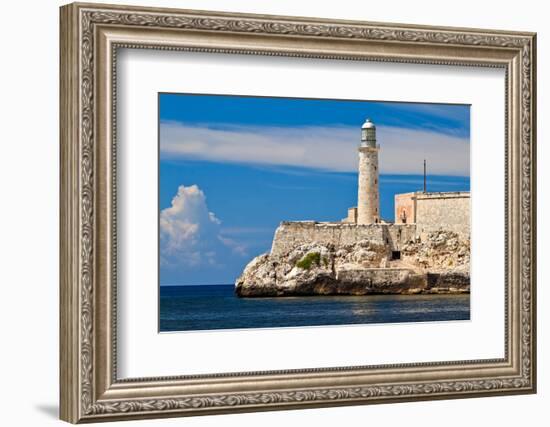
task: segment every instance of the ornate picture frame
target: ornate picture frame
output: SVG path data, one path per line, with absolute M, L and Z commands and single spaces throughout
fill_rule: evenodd
M 61 7 L 60 133 L 61 137 L 60 302 L 60 418 L 71 423 L 101 421 L 347 405 L 529 393 L 536 392 L 536 146 L 536 35 L 532 33 L 361 22 L 76 3 Z M 506 75 L 505 101 L 506 105 L 505 215 L 505 357 L 501 359 L 326 368 L 229 374 L 224 373 L 193 376 L 117 379 L 117 341 L 116 126 L 116 66 L 118 48 L 185 51 L 425 64 L 463 65 L 504 68 Z

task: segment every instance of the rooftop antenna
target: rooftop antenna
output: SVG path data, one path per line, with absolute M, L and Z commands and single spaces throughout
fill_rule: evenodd
M 427 192 L 426 183 L 426 159 L 424 159 L 424 173 L 423 188 L 423 192 L 425 193 Z

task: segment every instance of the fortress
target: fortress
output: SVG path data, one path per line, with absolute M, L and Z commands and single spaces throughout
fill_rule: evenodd
M 338 294 L 358 295 L 371 294 L 461 293 L 469 292 L 470 232 L 470 192 L 431 192 L 421 191 L 395 195 L 395 214 L 393 223 L 380 217 L 379 174 L 378 160 L 380 147 L 377 143 L 375 126 L 368 118 L 361 128 L 361 142 L 359 146 L 358 187 L 357 207 L 349 207 L 346 218 L 339 222 L 324 222 L 310 221 L 282 222 L 275 233 L 270 253 L 261 255 L 251 261 L 236 282 L 236 293 L 241 296 L 329 295 Z

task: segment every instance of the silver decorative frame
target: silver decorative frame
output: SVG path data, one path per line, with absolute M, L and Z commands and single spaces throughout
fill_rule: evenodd
M 61 30 L 60 133 L 61 137 L 60 348 L 61 418 L 71 423 L 266 410 L 469 397 L 536 392 L 535 289 L 536 268 L 535 103 L 535 33 L 448 28 L 272 16 L 236 14 L 90 4 L 73 4 L 61 7 Z M 119 380 L 116 374 L 116 108 L 116 53 L 118 47 L 306 57 L 333 59 L 503 67 L 506 71 L 506 177 L 506 255 L 506 325 L 504 359 L 262 372 Z

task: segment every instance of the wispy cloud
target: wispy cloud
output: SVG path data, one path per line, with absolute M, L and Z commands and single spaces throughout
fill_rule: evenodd
M 357 151 L 359 131 L 356 127 L 346 126 L 269 127 L 259 126 L 236 126 L 230 125 L 214 128 L 206 126 L 191 126 L 176 122 L 162 122 L 160 129 L 160 145 L 162 158 L 173 159 L 181 158 L 262 165 L 299 167 L 344 172 L 353 172 L 357 170 Z M 469 139 L 430 130 L 422 130 L 398 127 L 380 126 L 377 130 L 377 139 L 381 146 L 380 157 L 380 168 L 382 173 L 405 174 L 416 174 L 422 172 L 423 159 L 427 159 L 430 165 L 430 174 L 469 176 Z
M 268 184 L 265 186 L 278 190 L 287 190 L 304 191 L 308 191 L 316 189 L 319 189 L 319 187 L 312 186 L 292 185 L 282 185 L 272 184 Z
M 469 110 L 463 105 L 460 106 L 463 108 L 449 108 L 450 104 L 442 104 L 436 103 L 432 104 L 426 103 L 396 103 L 391 106 L 396 110 L 406 111 L 419 116 L 424 116 L 424 119 L 431 117 L 441 118 L 463 123 L 465 126 L 467 123 L 469 115 Z

